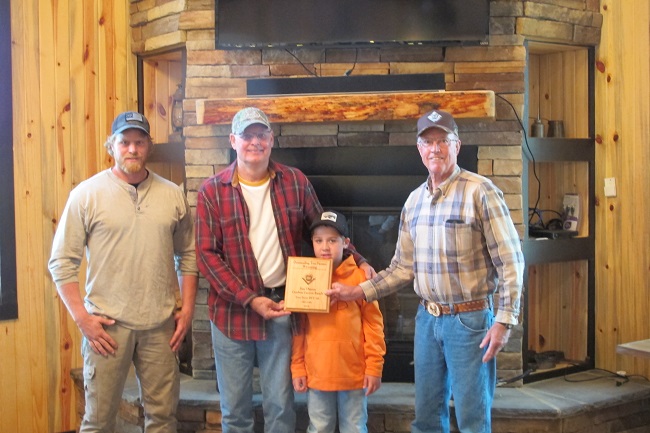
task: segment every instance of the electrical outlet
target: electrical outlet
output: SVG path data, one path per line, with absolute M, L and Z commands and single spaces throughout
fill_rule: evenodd
M 616 197 L 617 194 L 616 189 L 616 185 L 615 178 L 611 177 L 612 178 L 605 178 L 604 181 L 604 193 L 606 197 Z
M 563 228 L 564 230 L 579 231 L 580 198 L 578 194 L 565 194 L 563 201 L 563 213 L 564 217 Z

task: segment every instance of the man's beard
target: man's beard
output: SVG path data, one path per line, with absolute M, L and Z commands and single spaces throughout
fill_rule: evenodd
M 131 174 L 141 171 L 144 166 L 144 162 L 141 160 L 136 161 L 130 160 L 128 161 L 122 161 L 119 165 L 120 169 L 126 173 Z

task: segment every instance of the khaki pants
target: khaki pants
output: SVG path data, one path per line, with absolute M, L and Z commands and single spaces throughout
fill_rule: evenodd
M 177 357 L 170 347 L 169 342 L 174 331 L 175 323 L 172 318 L 157 328 L 144 331 L 135 331 L 116 324 L 105 328 L 118 345 L 115 355 L 102 356 L 94 353 L 84 338 L 82 349 L 84 361 L 85 412 L 79 433 L 113 433 L 125 383 L 130 367 L 134 365 L 140 388 L 140 395 L 145 415 L 145 433 L 176 433 L 176 419 L 175 415 L 179 397 L 180 381 Z

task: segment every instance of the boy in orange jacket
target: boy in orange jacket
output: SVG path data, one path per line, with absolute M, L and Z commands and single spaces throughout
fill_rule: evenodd
M 310 421 L 307 433 L 334 433 L 338 415 L 339 433 L 367 432 L 367 396 L 379 389 L 384 361 L 383 356 L 386 350 L 383 328 L 383 318 L 376 301 L 370 303 L 360 300 L 350 302 L 340 301 L 330 306 L 330 313 L 308 313 L 301 333 L 293 337 L 291 370 L 294 389 L 298 392 L 308 392 L 308 410 Z M 366 279 L 364 272 L 359 269 L 351 256 L 343 260 L 344 251 L 350 242 L 345 216 L 335 211 L 325 211 L 311 226 L 313 248 L 316 258 L 331 258 L 333 262 L 333 281 L 355 286 Z

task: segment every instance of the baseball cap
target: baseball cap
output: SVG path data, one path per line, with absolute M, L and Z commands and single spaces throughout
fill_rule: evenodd
M 137 112 L 127 111 L 129 112 L 124 112 L 118 115 L 113 122 L 112 127 L 112 134 L 116 134 L 132 128 L 139 129 L 143 131 L 148 135 L 150 135 L 150 126 L 148 120 L 141 114 Z
M 319 226 L 329 226 L 334 228 L 343 236 L 348 238 L 348 230 L 347 221 L 344 215 L 336 211 L 329 210 L 331 211 L 324 211 L 318 219 L 314 220 L 310 227 L 310 231 Z
M 269 129 L 271 129 L 270 123 L 264 112 L 257 108 L 253 107 L 245 107 L 234 115 L 232 122 L 232 133 L 238 135 L 243 133 L 247 127 L 253 124 L 261 124 L 265 126 Z
M 417 136 L 419 136 L 428 129 L 435 127 L 442 129 L 448 133 L 452 133 L 458 136 L 458 127 L 452 115 L 447 112 L 439 110 L 432 110 L 418 119 L 417 126 Z

